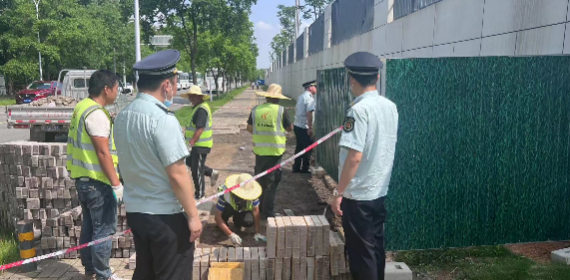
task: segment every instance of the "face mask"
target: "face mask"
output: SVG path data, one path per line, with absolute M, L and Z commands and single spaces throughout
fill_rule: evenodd
M 173 105 L 173 103 L 174 95 L 169 101 L 168 98 L 168 92 L 165 92 L 165 99 L 163 103 L 164 103 L 164 104 L 167 108 Z M 172 90 L 172 87 L 171 88 Z

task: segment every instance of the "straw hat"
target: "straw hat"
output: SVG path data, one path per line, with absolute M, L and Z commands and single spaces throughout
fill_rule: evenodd
M 256 92 L 256 94 L 263 97 L 279 99 L 284 99 L 289 100 L 291 99 L 287 97 L 282 94 L 282 89 L 280 85 L 276 84 L 271 84 L 266 92 Z
M 242 186 L 231 191 L 235 195 L 245 200 L 251 201 L 260 197 L 262 193 L 262 189 L 257 181 L 254 180 Z M 228 176 L 224 184 L 229 188 L 246 181 L 253 177 L 249 174 L 243 173 L 241 174 L 235 174 Z
M 210 96 L 202 93 L 200 86 L 192 85 L 188 90 L 187 92 L 180 95 L 183 98 L 187 98 L 191 95 L 197 95 L 202 96 L 203 100 L 205 101 L 210 99 Z

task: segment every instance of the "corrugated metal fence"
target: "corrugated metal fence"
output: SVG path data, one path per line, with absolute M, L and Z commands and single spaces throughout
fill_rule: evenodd
M 437 3 L 443 0 L 394 0 L 394 19 L 397 19 L 403 17 L 428 6 Z
M 374 17 L 374 0 L 338 0 L 332 4 L 332 44 L 336 45 L 357 35 L 365 33 L 373 29 Z
M 324 15 L 323 13 L 309 28 L 309 55 L 312 55 L 321 51 L 324 49 Z
M 302 35 L 298 37 L 296 41 L 296 61 L 299 61 L 303 59 L 304 57 L 304 40 L 305 36 L 303 35 Z

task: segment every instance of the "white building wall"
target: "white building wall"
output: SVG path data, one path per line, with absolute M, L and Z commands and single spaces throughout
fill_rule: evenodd
M 392 7 L 394 0 L 375 0 L 374 15 L 374 29 L 369 32 L 345 41 L 338 45 L 330 45 L 331 33 L 330 26 L 331 6 L 325 10 L 325 50 L 279 69 L 274 68 L 269 75 L 268 82 L 281 84 L 285 95 L 295 98 L 302 93 L 301 84 L 316 78 L 316 71 L 326 69 L 342 67 L 343 60 L 349 55 L 358 51 L 367 51 L 375 54 L 384 59 L 447 57 L 566 55 L 570 54 L 570 41 L 569 0 L 445 0 L 394 21 Z

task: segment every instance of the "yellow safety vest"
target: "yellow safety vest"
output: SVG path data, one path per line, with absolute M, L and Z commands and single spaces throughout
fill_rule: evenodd
M 252 111 L 253 140 L 254 146 L 253 150 L 256 155 L 265 156 L 280 156 L 286 151 L 286 132 L 282 123 L 284 111 L 283 107 L 276 104 L 266 103 L 255 107 Z
M 119 176 L 117 169 L 118 163 L 118 158 L 116 154 L 116 148 L 114 142 L 113 124 L 109 112 L 103 107 L 90 98 L 86 98 L 80 102 L 75 107 L 71 121 L 68 137 L 67 150 L 67 168 L 70 173 L 70 177 L 76 179 L 76 178 L 87 177 L 111 185 L 109 180 L 102 170 L 94 147 L 90 137 L 85 127 L 85 120 L 88 115 L 96 110 L 103 110 L 107 115 L 111 121 L 111 134 L 109 140 L 109 146 L 117 176 Z
M 246 201 L 246 203 L 245 208 L 241 209 L 239 209 L 239 208 L 235 201 L 234 195 L 231 194 L 231 191 L 230 193 L 226 193 L 223 197 L 227 204 L 228 202 L 232 208 L 237 212 L 243 212 L 252 211 L 253 209 L 253 201 L 249 200 Z M 218 188 L 218 191 L 221 192 L 227 189 L 227 188 L 224 184 L 224 186 Z M 228 200 L 229 197 L 229 202 Z
M 192 110 L 192 116 L 189 124 L 186 128 L 185 136 L 188 143 L 192 139 L 197 129 L 195 125 L 192 121 L 193 116 L 199 108 L 203 108 L 207 112 L 208 116 L 208 121 L 200 137 L 194 146 L 199 147 L 212 148 L 213 146 L 212 120 L 212 116 L 211 112 L 210 107 L 207 103 L 203 102 L 197 106 Z

